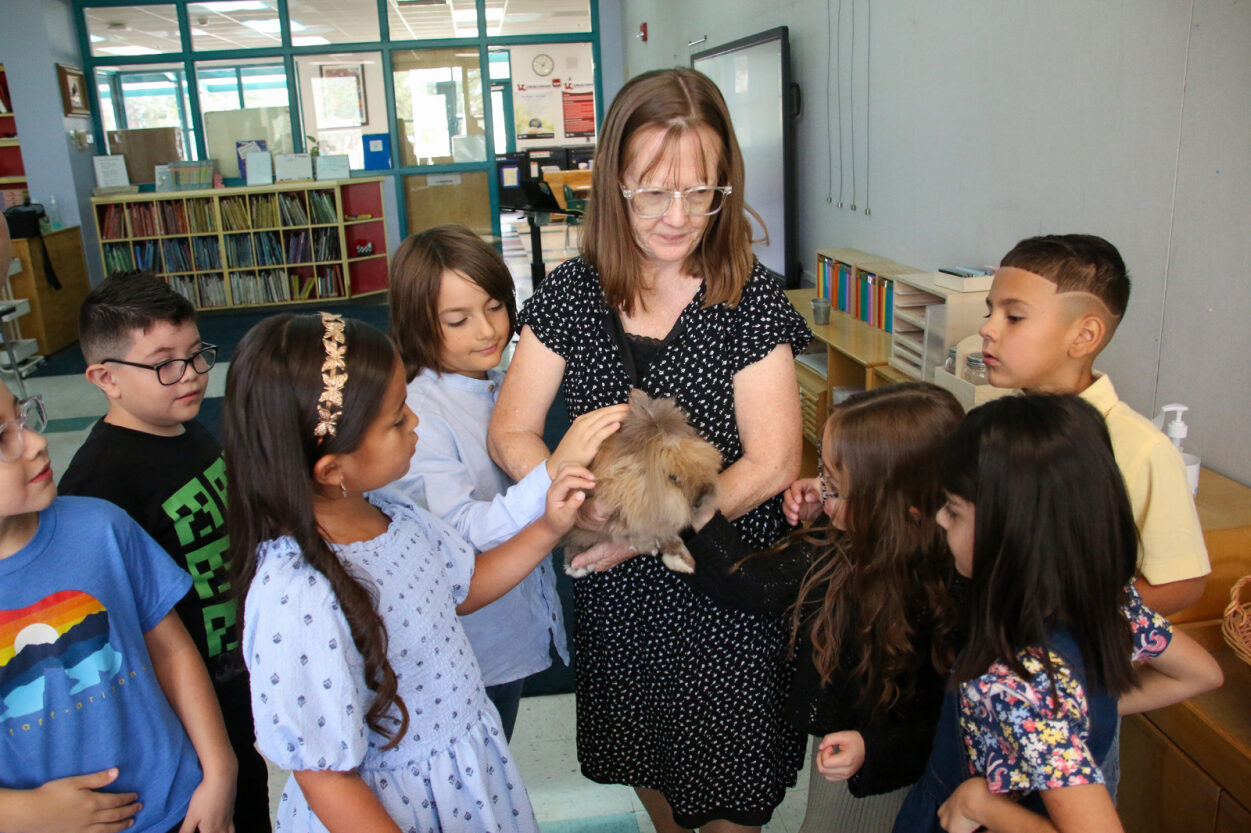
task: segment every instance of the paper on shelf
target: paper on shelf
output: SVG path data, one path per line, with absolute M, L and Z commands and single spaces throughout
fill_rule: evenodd
M 244 154 L 242 158 L 246 172 L 246 184 L 250 186 L 257 185 L 268 185 L 274 182 L 274 170 L 273 159 L 268 151 L 262 150 L 256 150 Z
M 275 154 L 273 158 L 273 169 L 275 181 L 305 180 L 313 179 L 312 160 L 308 152 L 298 154 Z
M 93 162 L 97 187 L 103 188 L 125 186 L 130 184 L 129 178 L 126 167 L 126 160 L 124 156 L 116 155 L 93 156 Z
M 349 155 L 320 155 L 315 158 L 316 180 L 334 180 L 350 178 Z

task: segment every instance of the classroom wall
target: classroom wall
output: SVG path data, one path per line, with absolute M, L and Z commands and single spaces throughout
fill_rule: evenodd
M 1251 281 L 1245 276 L 1251 246 L 1251 4 L 1234 0 L 1060 0 L 1046 4 L 1019 0 L 828 0 L 722 0 L 718 3 L 621 0 L 625 78 L 653 68 L 690 64 L 688 42 L 707 37 L 698 51 L 781 25 L 789 26 L 794 79 L 802 86 L 804 109 L 797 126 L 799 245 L 807 260 L 819 246 L 852 246 L 927 270 L 943 265 L 995 263 L 1019 238 L 1042 233 L 1086 232 L 1103 235 L 1119 247 L 1131 271 L 1133 292 L 1126 318 L 1097 366 L 1110 373 L 1123 399 L 1145 415 L 1172 401 L 1190 405 L 1188 450 L 1200 454 L 1206 466 L 1251 484 L 1251 326 Z M 644 20 L 650 28 L 647 44 L 633 37 Z
M 102 267 L 90 201 L 94 181 L 93 149 L 79 150 L 72 141 L 70 131 L 91 129 L 90 118 L 64 117 L 55 66 L 57 62 L 82 68 L 69 0 L 3 0 L 4 21 L 0 28 L 0 62 L 5 63 L 31 201 L 46 205 L 55 195 L 63 226 L 80 225 L 89 276 L 94 283 L 102 278 Z

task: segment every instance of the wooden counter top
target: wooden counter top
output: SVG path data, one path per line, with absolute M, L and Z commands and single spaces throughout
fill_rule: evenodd
M 1251 488 L 1207 469 L 1201 469 L 1199 489 L 1194 500 L 1212 567 L 1204 594 L 1197 603 L 1169 617 L 1175 623 L 1204 621 L 1220 618 L 1229 601 L 1230 588 L 1241 577 L 1251 573 Z
M 875 327 L 836 310 L 832 310 L 829 325 L 816 325 L 812 319 L 811 299 L 816 298 L 816 289 L 787 290 L 786 294 L 791 303 L 802 316 L 816 338 L 866 368 L 887 365 L 891 351 L 891 335 Z

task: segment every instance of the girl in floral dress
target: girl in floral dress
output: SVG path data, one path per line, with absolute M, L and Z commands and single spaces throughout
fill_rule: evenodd
M 538 830 L 534 814 L 458 617 L 498 598 L 529 574 L 567 530 L 593 481 L 587 470 L 567 466 L 548 491 L 545 514 L 499 546 L 478 555 L 450 526 L 384 486 L 404 474 L 417 441 L 417 418 L 407 406 L 403 367 L 391 341 L 370 326 L 323 313 L 319 316 L 276 316 L 254 327 L 239 345 L 227 381 L 224 442 L 230 481 L 228 519 L 236 586 L 245 589 L 243 653 L 252 677 L 251 694 L 259 749 L 269 760 L 294 773 L 283 792 L 275 826 L 279 831 L 416 833 Z
M 1103 420 L 1093 408 L 1074 396 L 1034 395 L 1001 399 L 973 410 L 944 447 L 941 466 L 947 501 L 938 514 L 959 572 L 972 579 L 968 644 L 956 661 L 926 773 L 909 794 L 894 827 L 898 833 L 944 829 L 964 833 L 979 830 L 1118 831 L 1122 829 L 1099 767 L 1113 738 L 1117 715 L 1157 708 L 1219 685 L 1222 677 L 1214 660 L 1194 642 L 1144 605 L 1133 586 L 1137 541 L 1132 514 Z M 1150 661 L 1136 673 L 1132 662 Z

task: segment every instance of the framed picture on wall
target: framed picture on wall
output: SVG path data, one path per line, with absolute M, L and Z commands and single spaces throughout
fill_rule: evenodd
M 326 127 L 362 126 L 369 122 L 362 64 L 352 64 L 340 65 L 324 64 L 320 66 L 321 80 L 317 105 L 319 126 Z
M 63 111 L 65 116 L 90 116 L 90 110 L 87 98 L 87 88 L 85 78 L 81 69 L 57 63 L 56 67 L 59 87 L 63 104 Z

